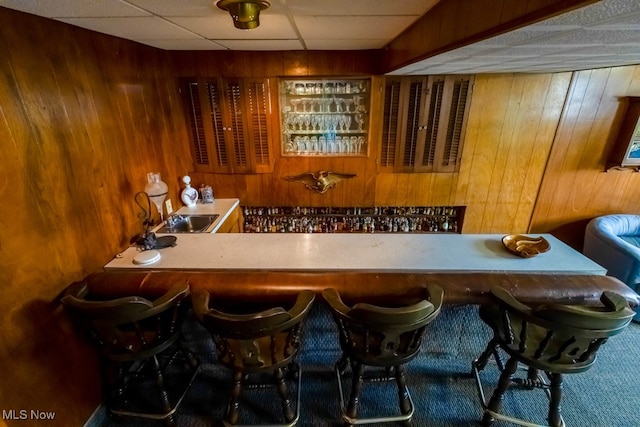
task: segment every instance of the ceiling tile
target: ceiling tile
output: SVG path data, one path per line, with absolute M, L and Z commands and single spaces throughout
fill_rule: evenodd
M 337 39 L 305 39 L 305 43 L 308 50 L 360 50 L 381 49 L 388 43 L 387 39 L 365 39 L 359 40 L 349 39 L 345 40 Z
M 287 0 L 287 5 L 293 14 L 298 15 L 331 16 L 329 15 L 340 16 L 352 15 L 365 16 L 375 16 L 412 15 L 416 18 L 423 15 L 436 4 L 440 1 L 437 0 L 347 0 Z
M 302 50 L 303 48 L 299 40 L 295 39 L 296 40 L 212 40 L 217 43 L 226 47 L 231 50 L 237 50 L 270 51 L 295 50 Z
M 191 17 L 206 16 L 220 12 L 227 13 L 216 7 L 213 0 L 127 0 L 125 1 L 156 15 L 176 17 L 180 16 L 185 17 Z
M 140 43 L 165 50 L 227 50 L 225 47 L 218 44 L 213 41 L 205 39 L 183 40 L 176 40 L 173 39 L 169 40 L 145 40 Z
M 232 19 L 227 13 L 219 14 L 208 17 L 175 17 L 168 18 L 174 23 L 208 39 L 227 39 L 250 40 L 279 39 L 292 39 L 297 38 L 297 34 L 292 28 L 286 16 L 282 15 L 260 15 L 260 26 L 251 30 L 241 30 L 234 27 Z
M 379 16 L 335 17 L 297 16 L 295 20 L 296 25 L 304 39 L 332 39 L 339 40 L 381 38 L 390 39 L 394 38 L 413 22 L 416 21 L 414 17 L 401 16 L 383 17 Z
M 157 17 L 126 17 L 124 18 L 62 18 L 61 21 L 84 28 L 123 38 L 137 40 L 156 39 L 165 39 L 188 40 L 194 38 L 194 34 L 167 21 Z
M 134 6 L 119 0 L 11 0 L 0 0 L 0 5 L 9 8 L 50 18 L 69 17 L 103 17 L 148 16 L 148 13 Z

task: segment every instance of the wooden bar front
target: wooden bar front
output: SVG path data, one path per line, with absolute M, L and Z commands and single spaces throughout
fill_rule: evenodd
M 438 284 L 445 290 L 444 303 L 453 305 L 485 303 L 492 286 L 503 286 L 525 303 L 537 304 L 551 300 L 561 303 L 576 304 L 597 304 L 603 291 L 614 291 L 625 297 L 633 307 L 640 305 L 639 296 L 621 281 L 609 276 L 595 275 L 540 274 L 486 273 L 384 273 L 362 272 L 294 272 L 264 271 L 219 271 L 195 272 L 191 271 L 111 272 L 93 273 L 84 279 L 95 297 L 115 297 L 134 294 L 151 297 L 161 294 L 177 282 L 188 281 L 193 292 L 205 288 L 216 298 L 244 301 L 269 301 L 296 294 L 305 288 L 320 293 L 323 289 L 331 287 L 338 289 L 347 301 L 351 300 L 386 301 L 392 296 L 397 303 L 411 299 L 420 294 L 427 284 Z

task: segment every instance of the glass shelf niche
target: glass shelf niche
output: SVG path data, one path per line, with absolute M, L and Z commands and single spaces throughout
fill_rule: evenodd
M 367 156 L 369 143 L 368 137 L 370 102 L 370 78 L 345 78 L 343 79 L 284 79 L 280 81 L 280 102 L 283 156 Z
M 465 206 L 375 207 L 333 208 L 321 207 L 245 206 L 241 208 L 244 218 L 243 233 L 457 233 L 461 232 Z

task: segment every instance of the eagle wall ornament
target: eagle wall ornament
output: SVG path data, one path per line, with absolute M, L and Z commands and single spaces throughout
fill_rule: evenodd
M 337 183 L 345 179 L 356 177 L 356 174 L 349 174 L 337 173 L 329 171 L 319 171 L 315 173 L 309 172 L 294 176 L 284 177 L 285 180 L 303 183 L 307 189 L 313 190 L 321 194 L 323 194 L 330 189 L 335 187 Z

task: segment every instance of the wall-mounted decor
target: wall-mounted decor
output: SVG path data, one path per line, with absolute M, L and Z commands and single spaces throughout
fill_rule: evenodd
M 321 194 L 323 194 L 330 189 L 335 187 L 337 183 L 345 179 L 352 178 L 356 176 L 355 174 L 348 174 L 336 173 L 329 171 L 318 171 L 317 173 L 309 172 L 300 175 L 285 177 L 284 179 L 291 181 L 300 182 L 304 184 L 307 189 L 313 190 Z
M 609 158 L 610 166 L 614 168 L 618 167 L 627 168 L 640 168 L 640 97 L 628 97 L 628 107 L 613 149 Z

